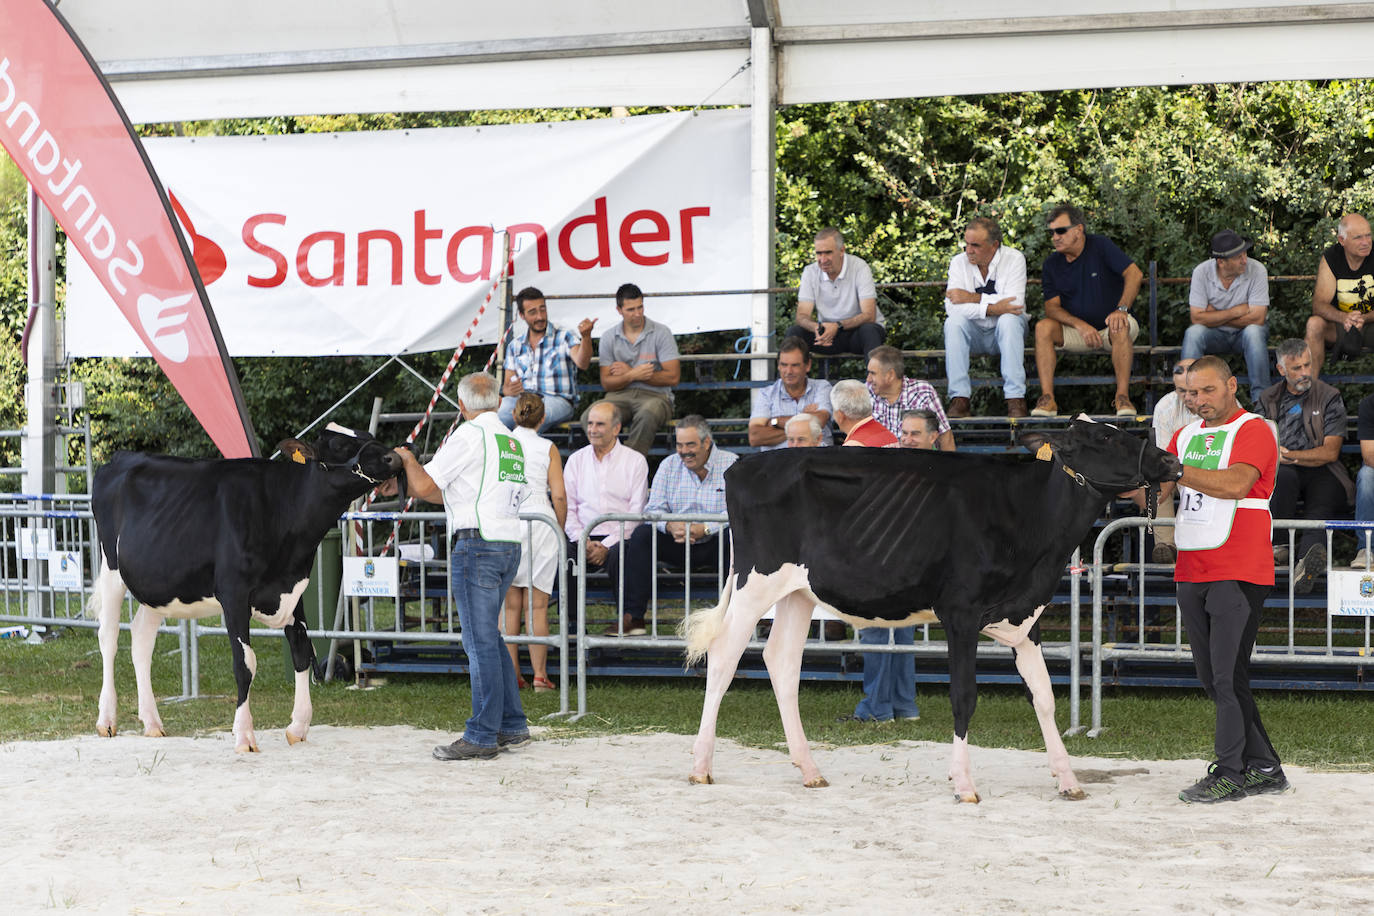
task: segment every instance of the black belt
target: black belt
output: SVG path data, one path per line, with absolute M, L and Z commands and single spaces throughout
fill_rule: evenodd
M 451 532 L 451 538 L 455 540 L 476 538 L 480 540 L 483 536 L 479 528 L 466 528 L 464 529 L 458 529 Z

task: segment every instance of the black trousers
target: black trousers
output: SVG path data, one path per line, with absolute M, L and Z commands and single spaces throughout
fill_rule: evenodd
M 1191 647 L 1199 681 L 1216 706 L 1215 757 L 1221 774 L 1242 785 L 1246 766 L 1270 767 L 1279 764 L 1278 756 L 1265 730 L 1251 692 L 1249 680 L 1249 661 L 1258 629 L 1261 608 L 1272 586 L 1230 580 L 1204 583 L 1178 582 L 1177 598 Z
M 855 353 L 867 357 L 871 350 L 883 344 L 885 337 L 885 328 L 881 325 L 869 322 L 850 329 L 839 329 L 832 345 L 823 347 L 816 346 L 814 333 L 797 325 L 790 326 L 785 336 L 796 336 L 802 338 L 814 354 L 829 355 Z
M 654 542 L 657 541 L 657 556 L 659 561 L 665 561 L 672 567 L 684 570 L 686 562 L 686 545 L 678 542 L 669 534 L 658 531 L 651 522 L 636 528 L 626 546 L 624 577 L 625 581 L 623 612 L 636 620 L 643 620 L 652 594 L 652 584 L 655 571 L 652 554 Z M 711 535 L 691 545 L 691 571 L 718 570 L 718 535 Z
M 1346 517 L 1348 508 L 1345 490 L 1340 481 L 1327 466 L 1309 467 L 1279 464 L 1277 471 L 1275 488 L 1270 500 L 1271 515 L 1275 518 L 1296 518 L 1300 496 L 1303 503 L 1302 519 L 1337 519 Z M 1312 546 L 1325 543 L 1325 532 L 1318 529 L 1302 530 L 1298 543 L 1299 556 L 1305 555 Z M 1287 544 L 1289 535 L 1286 529 L 1274 529 L 1274 544 Z

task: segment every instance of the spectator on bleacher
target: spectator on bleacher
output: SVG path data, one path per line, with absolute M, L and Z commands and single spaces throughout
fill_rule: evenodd
M 815 261 L 803 270 L 799 286 L 796 320 L 784 336 L 800 336 L 813 352 L 828 355 L 851 353 L 866 355 L 883 342 L 886 333 L 881 312 L 877 308 L 875 285 L 870 267 L 863 259 L 845 252 L 844 239 L 841 231 L 833 227 L 820 230 L 815 237 Z
M 527 390 L 541 397 L 544 404 L 544 418 L 540 433 L 573 417 L 576 400 L 576 371 L 589 367 L 593 347 L 591 333 L 596 319 L 586 318 L 579 323 L 577 335 L 549 323 L 544 293 L 533 287 L 526 287 L 515 296 L 517 309 L 527 328 L 524 336 L 514 336 L 507 351 L 502 392 L 503 396 L 498 415 L 507 428 L 515 428 L 514 411 L 517 397 Z
M 526 616 L 526 633 L 536 636 L 548 636 L 548 604 L 563 555 L 558 531 L 546 523 L 521 521 L 522 556 L 514 579 L 505 597 L 505 636 L 519 634 L 522 614 Z M 561 458 L 556 446 L 536 432 L 544 420 L 544 399 L 529 390 L 519 395 L 513 414 L 516 424 L 512 433 L 523 449 L 526 486 L 519 508 L 519 513 L 538 513 L 556 519 L 560 530 L 566 523 L 568 506 Z M 529 654 L 535 691 L 555 690 L 547 671 L 548 646 L 541 644 L 529 644 Z M 506 643 L 516 674 L 517 686 L 523 689 L 527 685 L 520 673 L 518 644 Z
M 722 526 L 717 522 L 690 522 L 670 521 L 637 527 L 625 547 L 623 618 L 605 630 L 605 635 L 643 635 L 654 575 L 653 552 L 656 541 L 658 561 L 680 569 L 686 569 L 689 543 L 691 571 L 718 570 L 718 534 Z M 724 473 L 739 456 L 715 446 L 706 420 L 698 415 L 689 415 L 676 422 L 676 453 L 664 459 L 655 474 L 645 512 L 650 513 L 706 515 L 726 513 Z
M 818 447 L 822 445 L 822 436 L 829 436 L 828 429 L 823 431 L 820 423 L 814 414 L 804 413 L 795 415 L 788 420 L 785 425 L 786 439 L 786 446 L 791 448 L 802 447 Z M 830 446 L 834 441 L 824 443 Z
M 1360 213 L 1349 213 L 1342 217 L 1337 226 L 1338 241 L 1324 250 L 1319 260 L 1312 302 L 1312 316 L 1307 319 L 1306 340 L 1311 351 L 1315 370 L 1320 372 L 1327 346 L 1331 346 L 1333 357 L 1354 356 L 1365 350 L 1374 349 L 1374 320 L 1366 320 L 1374 309 L 1374 258 L 1370 257 L 1374 244 L 1369 223 Z
M 995 219 L 980 217 L 970 221 L 964 233 L 964 251 L 951 258 L 945 300 L 946 317 L 944 329 L 950 417 L 961 418 L 971 416 L 969 365 L 970 352 L 999 356 L 1008 417 L 1027 417 L 1025 358 L 1024 350 L 1027 325 L 1025 309 L 1026 263 L 1022 252 L 1002 245 L 1001 228 Z
M 1356 483 L 1355 520 L 1365 522 L 1374 522 L 1374 393 L 1360 400 L 1357 411 L 1357 428 L 1361 457 L 1361 466 L 1357 472 Z M 1356 531 L 1359 547 L 1353 565 L 1360 570 L 1370 566 L 1368 552 L 1365 546 L 1365 531 Z
M 898 439 L 899 447 L 919 449 L 936 449 L 939 436 L 939 427 L 938 418 L 933 411 L 925 409 L 911 409 L 902 412 Z
M 584 425 L 589 444 L 570 455 L 564 474 L 568 508 L 564 529 L 569 541 L 569 556 L 576 558 L 579 539 L 597 517 L 606 514 L 642 514 L 647 501 L 648 487 L 647 461 L 643 455 L 619 442 L 621 427 L 619 409 L 611 402 L 603 400 L 594 403 L 584 414 Z M 587 537 L 586 555 L 588 571 L 606 570 L 614 587 L 618 587 L 622 534 L 627 538 L 640 526 L 640 522 L 607 522 L 594 527 Z M 569 608 L 576 599 L 577 585 L 575 574 L 569 577 Z
M 1347 413 L 1338 390 L 1316 378 L 1311 352 L 1304 340 L 1287 339 L 1278 346 L 1276 361 L 1282 380 L 1261 393 L 1254 412 L 1278 425 L 1279 465 L 1270 507 L 1273 518 L 1333 519 L 1343 517 L 1354 495 L 1354 486 L 1339 458 L 1346 431 Z M 1293 572 L 1294 592 L 1307 595 L 1327 565 L 1324 530 L 1308 528 L 1300 533 L 1299 550 L 1303 557 Z M 1274 529 L 1275 562 L 1286 562 L 1288 530 Z M 1301 515 L 1296 511 L 1300 497 L 1304 505 Z
M 1143 275 L 1139 267 L 1106 236 L 1088 233 L 1081 209 L 1064 203 L 1051 209 L 1047 225 L 1054 251 L 1042 263 L 1042 289 L 1045 302 L 1045 317 L 1038 321 L 1035 330 L 1036 363 L 1042 394 L 1031 413 L 1036 416 L 1058 416 L 1058 407 L 1054 397 L 1054 373 L 1058 357 L 1055 347 L 1076 352 L 1111 350 L 1117 392 L 1111 410 L 1118 416 L 1133 416 L 1137 413 L 1128 393 L 1133 357 L 1133 345 L 1140 328 L 1129 310 L 1138 294 Z
M 938 417 L 940 431 L 939 450 L 953 451 L 955 447 L 954 438 L 935 389 L 926 381 L 904 377 L 904 362 L 901 352 L 893 346 L 876 347 L 869 356 L 866 387 L 871 397 L 873 418 L 895 436 L 900 433 L 900 418 L 904 411 L 914 409 L 928 409 Z
M 1191 360 L 1207 354 L 1243 353 L 1246 363 L 1251 403 L 1271 384 L 1269 369 L 1267 311 L 1270 302 L 1267 270 L 1260 262 L 1249 259 L 1247 252 L 1254 244 L 1227 228 L 1213 236 L 1211 242 L 1211 258 L 1197 265 L 1192 274 L 1189 294 L 1190 324 L 1183 336 L 1181 357 Z
M 897 447 L 897 437 L 873 417 L 873 399 L 866 387 L 856 380 L 842 380 L 833 387 L 831 394 L 833 415 L 836 425 L 846 436 L 843 446 Z
M 863 696 L 851 715 L 841 719 L 868 722 L 881 722 L 920 719 L 916 697 L 915 658 L 910 654 L 863 652 L 862 656 Z M 862 645 L 914 645 L 915 625 L 891 628 L 874 626 L 858 628 L 858 640 Z M 909 420 L 926 421 L 929 425 L 923 444 L 910 444 L 905 431 L 899 447 L 934 449 L 938 428 L 930 411 L 912 410 L 903 413 L 903 431 Z
M 1200 419 L 1193 411 L 1187 395 L 1186 372 L 1195 360 L 1191 358 L 1182 358 L 1173 367 L 1172 374 L 1174 390 L 1164 395 L 1156 405 L 1152 416 L 1152 427 L 1156 446 L 1166 451 L 1174 436 L 1179 430 Z M 1155 544 L 1152 554 L 1152 563 L 1171 564 L 1178 559 L 1173 526 L 1159 526 L 1154 529 Z M 1161 497 L 1158 502 L 1157 517 L 1163 519 L 1171 519 L 1175 517 L 1174 493 L 1170 493 L 1167 497 Z
M 606 392 L 604 399 L 618 406 L 623 423 L 629 423 L 624 445 L 645 455 L 650 451 L 656 431 L 671 418 L 673 411 L 673 387 L 681 382 L 680 355 L 672 332 L 664 325 L 647 318 L 644 311 L 644 295 L 638 286 L 627 282 L 616 291 L 616 304 L 623 321 L 610 328 L 601 338 L 599 350 L 600 381 Z
M 828 427 L 830 419 L 830 382 L 810 378 L 811 358 L 806 344 L 801 338 L 788 336 L 780 343 L 777 363 L 778 379 L 771 385 L 760 391 L 757 403 L 751 414 L 748 427 L 748 442 L 762 451 L 785 447 L 787 420 L 802 413 L 814 415 L 823 428 L 823 445 L 832 445 L 832 439 Z

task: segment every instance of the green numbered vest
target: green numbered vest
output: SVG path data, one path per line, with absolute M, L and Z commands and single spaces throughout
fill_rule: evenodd
M 481 427 L 484 460 L 475 508 L 479 528 L 485 540 L 520 542 L 522 534 L 518 514 L 526 487 L 524 447 L 514 436 Z
M 1237 508 L 1260 509 L 1269 512 L 1269 500 L 1262 498 L 1226 499 L 1208 495 L 1184 486 L 1179 486 L 1180 501 L 1176 517 L 1175 538 L 1178 550 L 1209 550 L 1218 548 L 1228 540 Z M 1180 459 L 1184 465 L 1203 469 L 1220 470 L 1230 467 L 1230 456 L 1241 425 L 1252 420 L 1264 421 L 1257 414 L 1246 412 L 1223 426 L 1208 427 L 1200 420 L 1184 428 L 1177 437 Z

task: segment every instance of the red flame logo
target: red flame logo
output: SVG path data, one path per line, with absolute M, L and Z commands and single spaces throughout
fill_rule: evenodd
M 197 233 L 191 220 L 174 193 L 169 191 L 169 198 L 176 216 L 192 245 L 193 258 L 201 277 L 203 285 L 209 286 L 223 275 L 227 268 L 227 261 L 223 249 L 211 239 Z

